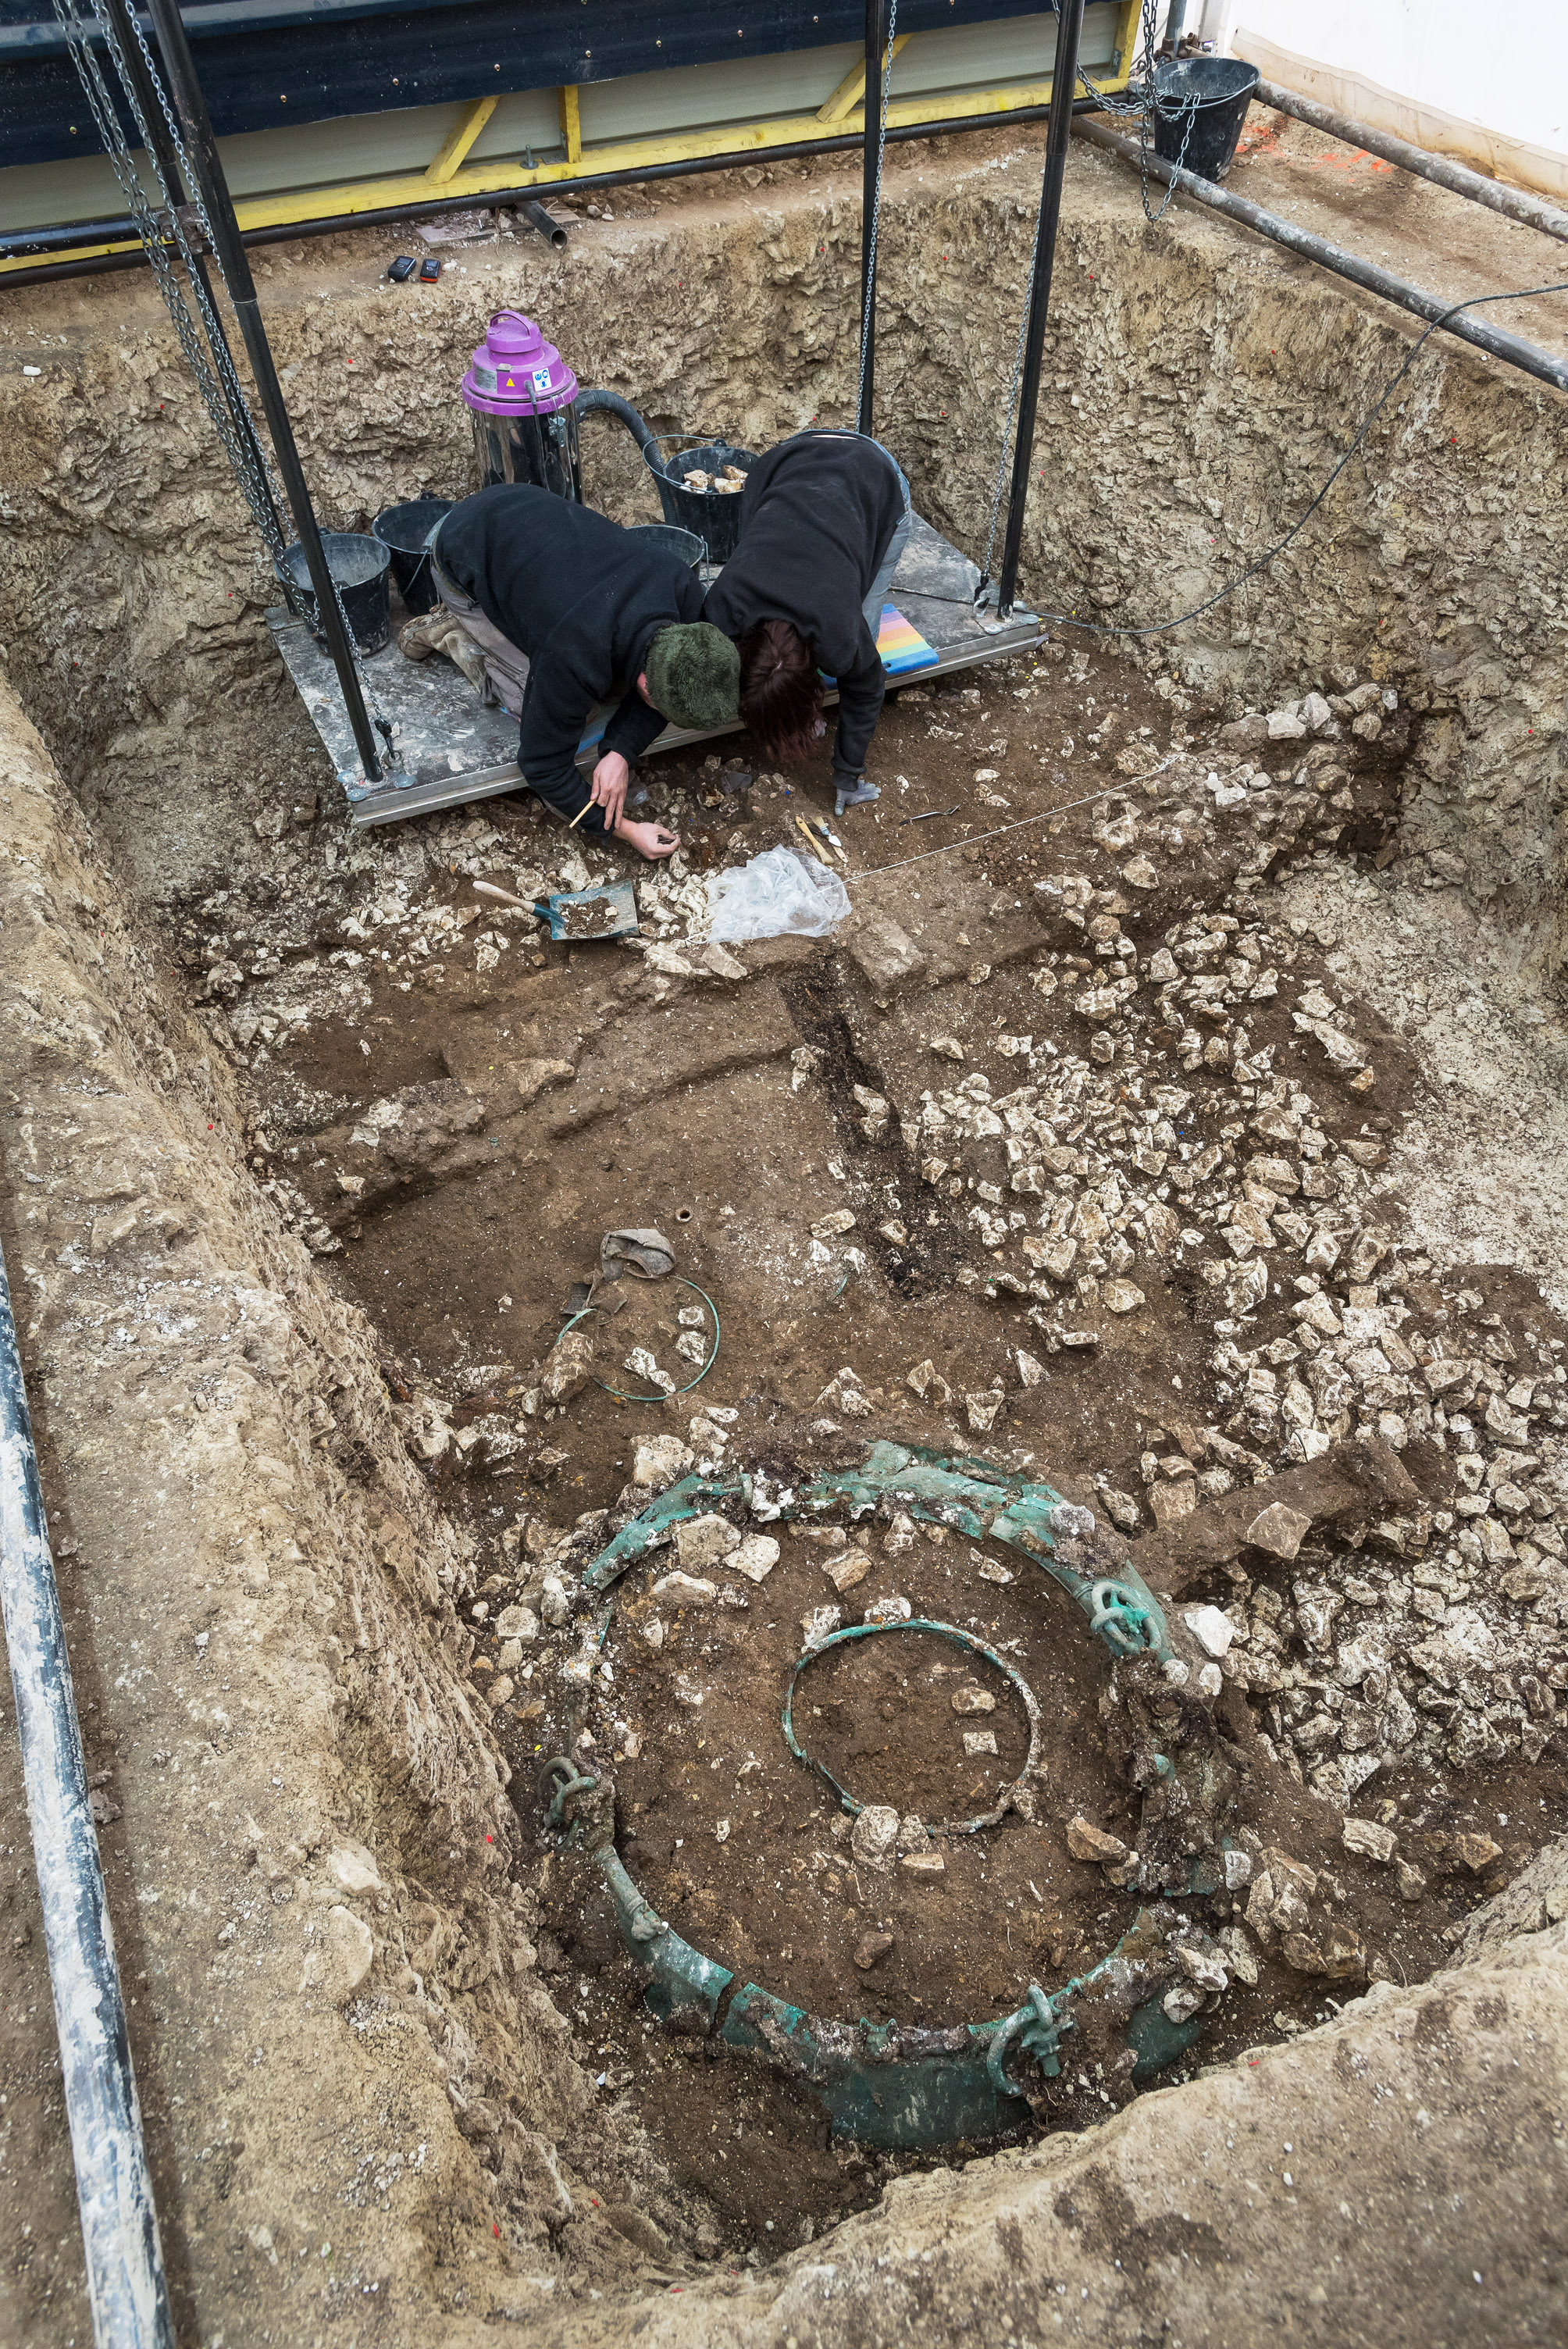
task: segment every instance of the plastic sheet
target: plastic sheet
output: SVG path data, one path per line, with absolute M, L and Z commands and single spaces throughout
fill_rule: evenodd
M 801 858 L 783 845 L 753 859 L 746 866 L 727 868 L 707 882 L 712 916 L 709 934 L 714 941 L 731 943 L 795 933 L 812 936 L 825 935 L 850 914 L 851 904 L 843 883 L 822 867 Z

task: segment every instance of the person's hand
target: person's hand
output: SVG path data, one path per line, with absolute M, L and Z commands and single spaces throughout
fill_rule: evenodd
M 603 810 L 603 823 L 606 831 L 614 832 L 622 818 L 630 776 L 630 770 L 626 760 L 618 753 L 609 752 L 601 758 L 594 769 L 590 800 Z
M 616 836 L 633 844 L 648 861 L 658 861 L 672 855 L 681 845 L 680 837 L 657 822 L 629 822 L 623 819 L 615 827 Z

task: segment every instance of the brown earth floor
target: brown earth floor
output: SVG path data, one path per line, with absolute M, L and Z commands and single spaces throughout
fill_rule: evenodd
M 652 1223 L 676 1238 L 680 1270 L 717 1305 L 723 1337 L 715 1366 L 684 1404 L 734 1410 L 733 1455 L 750 1464 L 810 1457 L 815 1399 L 846 1361 L 877 1399 L 874 1431 L 958 1451 L 973 1446 L 958 1410 L 933 1412 L 904 1383 L 928 1357 L 958 1393 L 1007 1387 L 996 1455 L 1093 1502 L 1095 1477 L 1138 1490 L 1140 1457 L 1171 1427 L 1224 1417 L 1212 1364 L 1222 1296 L 1178 1268 L 1088 1357 L 1056 1354 L 1039 1385 L 1019 1388 L 1016 1353 L 1043 1343 L 1026 1302 L 954 1280 L 986 1267 L 961 1201 L 926 1185 L 898 1133 L 869 1144 L 853 1083 L 906 1101 L 942 1080 L 930 1040 L 948 1035 L 1005 1086 L 995 1040 L 1023 1032 L 1081 1050 L 1083 1023 L 1032 986 L 1040 877 L 1069 868 L 1115 886 L 1116 858 L 1094 838 L 1114 776 L 1116 742 L 1162 754 L 1212 727 L 1201 712 L 1173 715 L 1138 669 L 1102 654 L 1088 661 L 1025 660 L 890 699 L 875 743 L 884 802 L 839 822 L 852 891 L 869 887 L 948 978 L 875 1007 L 861 971 L 835 941 L 741 947 L 752 979 L 650 1004 L 639 958 L 617 946 L 520 947 L 487 973 L 453 956 L 428 985 L 394 953 L 341 1018 L 314 1022 L 253 1071 L 265 1168 L 289 1167 L 312 1198 L 313 1132 L 340 1136 L 389 1092 L 463 1072 L 493 1112 L 463 1179 L 423 1179 L 355 1222 L 330 1209 L 346 1244 L 324 1262 L 385 1333 L 393 1391 L 458 1392 L 455 1426 L 507 1408 L 560 1331 L 571 1285 L 593 1270 L 602 1231 Z M 777 1716 L 807 1607 L 833 1597 L 807 1544 L 786 1542 L 784 1561 L 745 1614 L 686 1613 L 655 1658 L 636 1637 L 648 1573 L 629 1579 L 614 1636 L 624 1714 L 641 1732 L 641 1755 L 618 1771 L 623 1854 L 654 1902 L 706 1953 L 820 2013 L 952 2023 L 1006 2012 L 1032 1976 L 1051 1983 L 1095 1961 L 1130 1921 L 1136 1902 L 1064 1852 L 1062 1826 L 1076 1811 L 1128 1832 L 1137 1818 L 1103 1754 L 1097 1709 L 1107 1661 L 1051 1590 L 980 1579 L 965 1543 L 878 1561 L 857 1602 L 892 1590 L 989 1639 L 1009 1640 L 1045 1710 L 1043 1816 L 953 1849 L 941 1890 L 857 1876 L 830 1837 L 831 1795 L 786 1754 Z M 678 2176 L 765 2249 L 774 2230 L 861 2206 L 899 2163 L 828 2147 L 815 2106 L 764 2072 L 651 2032 L 594 1871 L 546 1862 L 542 1961 Z M 590 1388 L 504 1466 L 430 1471 L 503 1578 L 502 1530 L 534 1513 L 558 1526 L 615 1501 L 637 1442 L 685 1419 Z M 1344 1879 L 1379 1970 L 1415 1982 L 1442 1961 L 1445 1934 L 1482 1893 L 1447 1879 L 1413 1910 L 1339 1845 L 1339 1815 L 1277 1771 L 1259 1767 L 1237 1822 Z M 817 1667 L 843 1705 L 822 1756 L 901 1810 L 979 1809 L 987 1775 L 918 1760 L 934 1716 L 911 1710 L 904 1745 L 883 1760 L 876 1732 L 912 1664 L 855 1658 Z M 740 802 L 719 795 L 714 761 L 652 761 L 644 773 L 700 873 L 794 839 L 797 811 L 831 812 L 817 775 L 774 781 L 744 735 L 723 756 L 760 777 Z M 1564 1817 L 1564 1772 L 1553 1757 L 1431 1790 L 1415 1775 L 1380 1785 L 1404 1827 L 1514 1825 L 1520 1864 Z M 1332 1084 L 1282 1001 L 1259 1009 L 1253 1036 L 1319 1100 L 1330 1133 L 1388 1137 L 1419 1112 L 1421 1075 L 1403 1039 L 1375 1022 L 1377 1106 Z M 1146 959 L 1173 918 L 1229 901 L 1236 851 L 1200 825 L 1154 838 L 1162 880 L 1122 917 Z M 1204 2061 L 1322 2018 L 1325 1986 L 1267 1959 L 1256 1989 L 1234 1985 Z M 495 1719 L 526 1822 L 542 1762 L 571 1738 L 568 1698 L 545 1671 Z M 494 1087 L 507 1054 L 542 1052 L 594 1020 L 573 1080 L 526 1146 Z M 559 856 L 562 842 L 526 798 L 490 802 L 470 820 L 486 864 L 503 884 Z M 596 1371 L 609 1385 L 642 1385 L 622 1364 L 635 1344 L 667 1351 L 690 1292 L 629 1286 L 629 1303 L 600 1340 Z M 287 901 L 293 952 L 312 955 L 351 935 L 307 845 L 315 876 Z M 1062 2085 L 1060 2113 L 1081 2125 L 1130 2094 L 1125 2079 L 1086 2057 Z M 1199 1071 L 1180 1133 L 1195 1143 L 1215 1137 L 1238 1106 L 1228 1072 Z M 809 1226 L 847 1204 L 865 1261 L 800 1267 Z M 1363 772 L 1346 847 L 1381 842 L 1398 764 Z M 1501 1268 L 1465 1275 L 1485 1300 L 1556 1330 L 1535 1292 Z M 1405 1457 L 1433 1506 L 1448 1495 L 1452 1462 L 1416 1444 Z M 426 888 L 459 910 L 479 904 L 465 875 L 431 861 Z M 672 1683 L 698 1663 L 711 1695 L 699 1721 L 672 1698 Z M 1328 934 L 1299 941 L 1296 982 L 1325 975 Z M 796 1092 L 789 1054 L 806 1043 L 823 1053 L 820 1073 Z M 1291 1330 L 1278 1293 L 1257 1317 L 1256 1342 Z M 1441 1327 L 1445 1301 L 1411 1285 L 1421 1327 Z M 869 1930 L 893 1943 L 869 1971 L 854 1961 Z M 737 2157 L 736 2135 L 770 2145 L 765 2171 Z M 1010 1766 L 1019 1733 L 1004 1701 L 1000 1762 Z M 968 837 L 1038 814 L 1048 819 L 966 848 Z M 1214 1930 L 1233 1913 L 1222 1897 L 1194 1910 Z M 819 1844 L 834 1865 L 802 1870 Z

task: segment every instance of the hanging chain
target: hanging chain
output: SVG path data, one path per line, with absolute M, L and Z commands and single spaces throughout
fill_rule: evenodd
M 1156 119 L 1182 123 L 1176 169 L 1184 169 L 1188 147 L 1202 101 L 1197 95 L 1185 98 L 1161 98 L 1155 88 L 1156 0 L 1142 0 L 1140 26 L 1141 44 L 1129 72 L 1128 91 L 1137 83 L 1138 97 L 1119 98 L 1101 89 L 1080 64 L 1079 77 L 1105 113 L 1130 119 L 1136 116 L 1139 123 L 1141 202 L 1146 220 L 1154 225 L 1162 221 L 1178 190 L 1175 181 L 1169 183 L 1158 212 L 1150 204 L 1148 160 L 1150 123 Z
M 165 241 L 164 228 L 152 211 L 132 159 L 102 69 L 71 0 L 54 0 L 55 8 L 105 149 L 111 162 L 200 393 L 258 529 L 275 557 L 284 551 L 266 482 L 258 473 L 254 450 L 244 443 L 225 404 L 211 361 L 227 357 L 223 338 L 209 305 L 178 208 L 181 191 L 168 188 L 111 22 L 93 11 L 125 93 L 142 146 L 157 179 L 166 222 L 186 266 L 211 349 L 203 346 Z M 231 362 L 226 371 L 235 398 L 242 398 Z
M 287 502 L 253 423 L 248 436 L 236 426 L 235 416 L 249 417 L 249 405 L 180 210 L 184 191 L 169 185 L 113 22 L 93 0 L 93 20 L 105 43 L 162 199 L 162 218 L 154 215 L 129 150 L 108 84 L 73 0 L 52 0 L 97 125 L 201 398 L 242 494 L 292 604 L 298 590 L 284 561 L 286 548 L 277 516 Z M 222 278 L 211 222 L 167 91 L 133 5 L 128 12 L 147 75 L 204 241 Z M 327 562 L 329 584 L 373 722 L 389 747 L 395 732 L 365 672 L 340 586 Z M 204 346 L 164 239 L 170 234 L 183 264 L 206 337 Z
M 882 68 L 874 188 L 870 223 L 861 223 L 868 248 L 864 304 L 862 315 L 856 420 L 863 411 L 865 380 L 872 347 L 872 319 L 875 298 L 877 252 L 889 96 L 896 26 L 897 0 L 890 0 Z M 863 102 L 867 116 L 866 129 L 869 133 L 870 90 L 868 87 Z

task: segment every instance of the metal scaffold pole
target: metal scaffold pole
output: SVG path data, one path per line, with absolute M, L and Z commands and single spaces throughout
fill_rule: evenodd
M 9 1288 L 0 1259 L 0 1599 L 58 2038 L 62 2086 L 76 2174 L 88 2302 L 97 2349 L 174 2349 L 175 2337 L 109 1912 Z
M 381 781 L 384 771 L 375 735 L 259 307 L 252 274 L 185 29 L 175 0 L 147 0 L 167 78 L 210 225 L 214 254 L 235 311 L 315 594 L 319 623 L 340 684 L 356 744 L 368 781 Z
M 1041 202 L 1041 217 L 1031 283 L 1019 417 L 998 590 L 998 610 L 1003 618 L 1009 616 L 1014 605 L 1031 463 L 1050 289 L 1078 62 L 1085 0 L 1060 0 Z
M 861 360 L 857 425 L 861 433 L 871 434 L 873 400 L 876 322 L 876 244 L 882 150 L 881 111 L 885 38 L 886 0 L 865 0 L 864 33 L 863 154 L 861 277 Z

